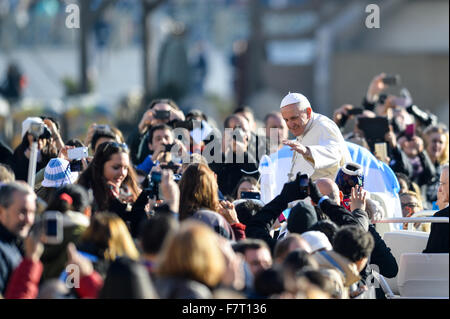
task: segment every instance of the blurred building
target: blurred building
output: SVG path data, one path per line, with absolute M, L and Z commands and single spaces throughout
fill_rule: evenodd
M 329 0 L 321 1 L 268 0 L 264 2 L 254 0 L 252 9 L 251 40 L 250 46 L 256 47 L 251 58 L 255 64 L 251 72 L 253 76 L 246 102 L 261 109 L 260 114 L 265 114 L 268 110 L 276 108 L 277 102 L 289 91 L 303 92 L 312 102 L 314 108 L 320 112 L 330 116 L 334 109 L 345 103 L 360 105 L 372 77 L 382 72 L 401 75 L 403 85 L 409 89 L 416 104 L 437 114 L 448 126 L 449 84 L 449 1 L 432 0 L 338 1 Z M 373 3 L 380 7 L 380 28 L 368 29 L 364 23 L 367 17 L 366 6 Z

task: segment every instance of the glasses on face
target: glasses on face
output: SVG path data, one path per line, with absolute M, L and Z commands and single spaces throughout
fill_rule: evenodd
M 125 143 L 111 142 L 106 142 L 107 145 L 104 147 L 103 152 L 105 152 L 111 147 L 116 148 L 120 150 L 122 150 L 128 153 L 129 149 L 127 145 Z
M 412 202 L 410 203 L 403 203 L 401 204 L 402 208 L 407 208 L 405 207 L 412 208 L 416 208 L 420 207 L 418 203 L 414 203 Z

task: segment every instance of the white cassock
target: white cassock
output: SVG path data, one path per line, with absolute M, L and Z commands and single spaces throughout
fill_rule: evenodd
M 310 160 L 305 158 L 299 153 L 294 151 L 288 180 L 294 180 L 297 173 L 307 174 L 313 181 L 322 178 L 329 178 L 334 181 L 339 168 L 343 166 L 346 162 L 352 162 L 351 157 L 344 139 L 337 125 L 330 119 L 323 115 L 312 112 L 311 118 L 307 124 L 303 135 L 297 137 L 296 140 L 303 145 L 309 147 L 311 154 Z

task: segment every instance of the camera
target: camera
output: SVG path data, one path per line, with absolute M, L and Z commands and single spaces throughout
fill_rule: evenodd
M 63 214 L 58 211 L 45 211 L 42 216 L 42 229 L 44 237 L 43 242 L 46 244 L 60 244 L 63 240 Z
M 155 198 L 158 200 L 160 199 L 159 194 L 159 186 L 161 182 L 162 176 L 161 172 L 156 171 L 152 171 L 147 177 L 143 184 L 144 188 L 144 189 L 148 194 L 150 198 Z
M 164 152 L 171 152 L 172 147 L 176 144 L 174 143 L 170 144 L 164 144 L 165 149 Z
M 80 160 L 80 159 L 88 157 L 88 148 L 86 147 L 76 147 L 78 148 L 68 149 L 67 152 L 69 160 Z
M 95 130 L 98 130 L 111 131 L 110 126 L 106 124 L 97 124 L 99 125 L 95 125 Z
M 386 75 L 382 80 L 384 84 L 392 86 L 398 85 L 399 84 L 401 80 L 400 75 Z
M 88 156 L 88 148 L 86 147 L 77 147 L 79 148 L 68 149 L 67 154 L 68 152 L 68 156 L 70 163 L 70 168 L 72 172 L 77 172 L 82 171 L 82 163 L 81 159 L 83 158 L 87 158 Z
M 309 196 L 309 178 L 307 174 L 303 174 L 299 176 L 299 187 L 302 199 L 303 198 L 305 198 Z
M 157 119 L 162 120 L 166 120 L 170 119 L 170 111 L 164 110 L 156 110 L 154 114 L 154 118 Z
M 243 199 L 253 199 L 260 200 L 261 198 L 261 194 L 258 192 L 241 192 L 240 196 L 242 200 Z
M 42 139 L 48 139 L 51 137 L 51 133 L 49 129 L 47 128 L 45 124 L 41 123 L 31 123 L 29 128 L 28 133 L 32 135 L 35 140 Z
M 364 109 L 359 107 L 355 107 L 357 108 L 353 108 L 347 111 L 347 113 L 349 116 L 352 115 L 359 115 L 363 113 Z
M 168 169 L 172 170 L 174 174 L 178 174 L 177 173 L 181 166 L 180 164 L 177 164 L 172 161 L 170 161 L 170 162 L 164 165 L 160 165 L 161 169 Z

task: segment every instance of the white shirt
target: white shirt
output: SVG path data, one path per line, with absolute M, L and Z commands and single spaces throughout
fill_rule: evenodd
M 303 135 L 297 137 L 296 140 L 303 145 L 309 147 L 313 161 L 306 160 L 299 152 L 294 152 L 291 169 L 291 179 L 295 179 L 297 173 L 307 174 L 314 180 L 321 178 L 329 178 L 334 181 L 339 168 L 348 162 L 352 162 L 351 157 L 344 139 L 337 125 L 330 119 L 323 115 L 312 112 L 311 118 L 307 124 Z

